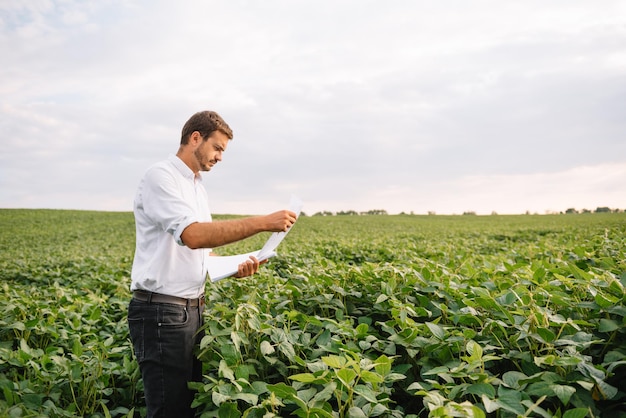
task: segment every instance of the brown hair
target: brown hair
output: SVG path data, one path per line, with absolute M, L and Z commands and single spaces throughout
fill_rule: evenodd
M 191 116 L 191 118 L 183 126 L 181 138 L 181 145 L 186 145 L 192 133 L 197 131 L 202 135 L 203 140 L 207 140 L 212 133 L 216 131 L 219 131 L 225 134 L 229 139 L 233 139 L 233 132 L 226 122 L 222 119 L 220 115 L 213 111 L 200 111 Z

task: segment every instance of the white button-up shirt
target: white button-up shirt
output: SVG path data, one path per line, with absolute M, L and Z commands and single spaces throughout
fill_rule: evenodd
M 191 223 L 212 221 L 206 191 L 202 184 L 200 174 L 196 175 L 180 158 L 172 155 L 166 160 L 156 164 L 148 169 L 139 185 L 134 202 L 134 212 L 136 228 L 136 246 L 131 277 L 131 290 L 144 290 L 186 298 L 196 298 L 203 294 L 207 272 L 206 259 L 209 255 L 210 249 L 190 249 L 181 241 L 181 234 Z

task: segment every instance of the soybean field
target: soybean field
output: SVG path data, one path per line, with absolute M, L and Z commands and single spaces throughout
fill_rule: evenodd
M 204 365 L 204 381 L 193 384 L 198 417 L 281 417 L 499 417 L 626 418 L 626 212 L 559 215 L 430 215 L 302 216 L 278 249 L 279 253 L 253 277 L 206 284 L 205 336 L 197 353 Z M 0 417 L 144 417 L 142 380 L 130 344 L 126 319 L 134 244 L 133 213 L 59 210 L 0 209 Z M 259 249 L 269 235 L 263 234 L 214 251 L 226 255 Z

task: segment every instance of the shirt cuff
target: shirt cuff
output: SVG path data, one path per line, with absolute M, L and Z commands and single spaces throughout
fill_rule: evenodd
M 173 236 L 175 240 L 176 243 L 181 246 L 185 246 L 186 244 L 182 241 L 182 237 L 181 237 L 184 230 L 191 224 L 199 222 L 196 218 L 191 218 L 191 217 L 183 220 L 178 226 L 174 232 Z

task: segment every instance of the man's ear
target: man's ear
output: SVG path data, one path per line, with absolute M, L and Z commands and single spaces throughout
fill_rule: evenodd
M 203 141 L 202 135 L 198 131 L 194 131 L 191 135 L 189 139 L 190 144 L 196 147 Z

